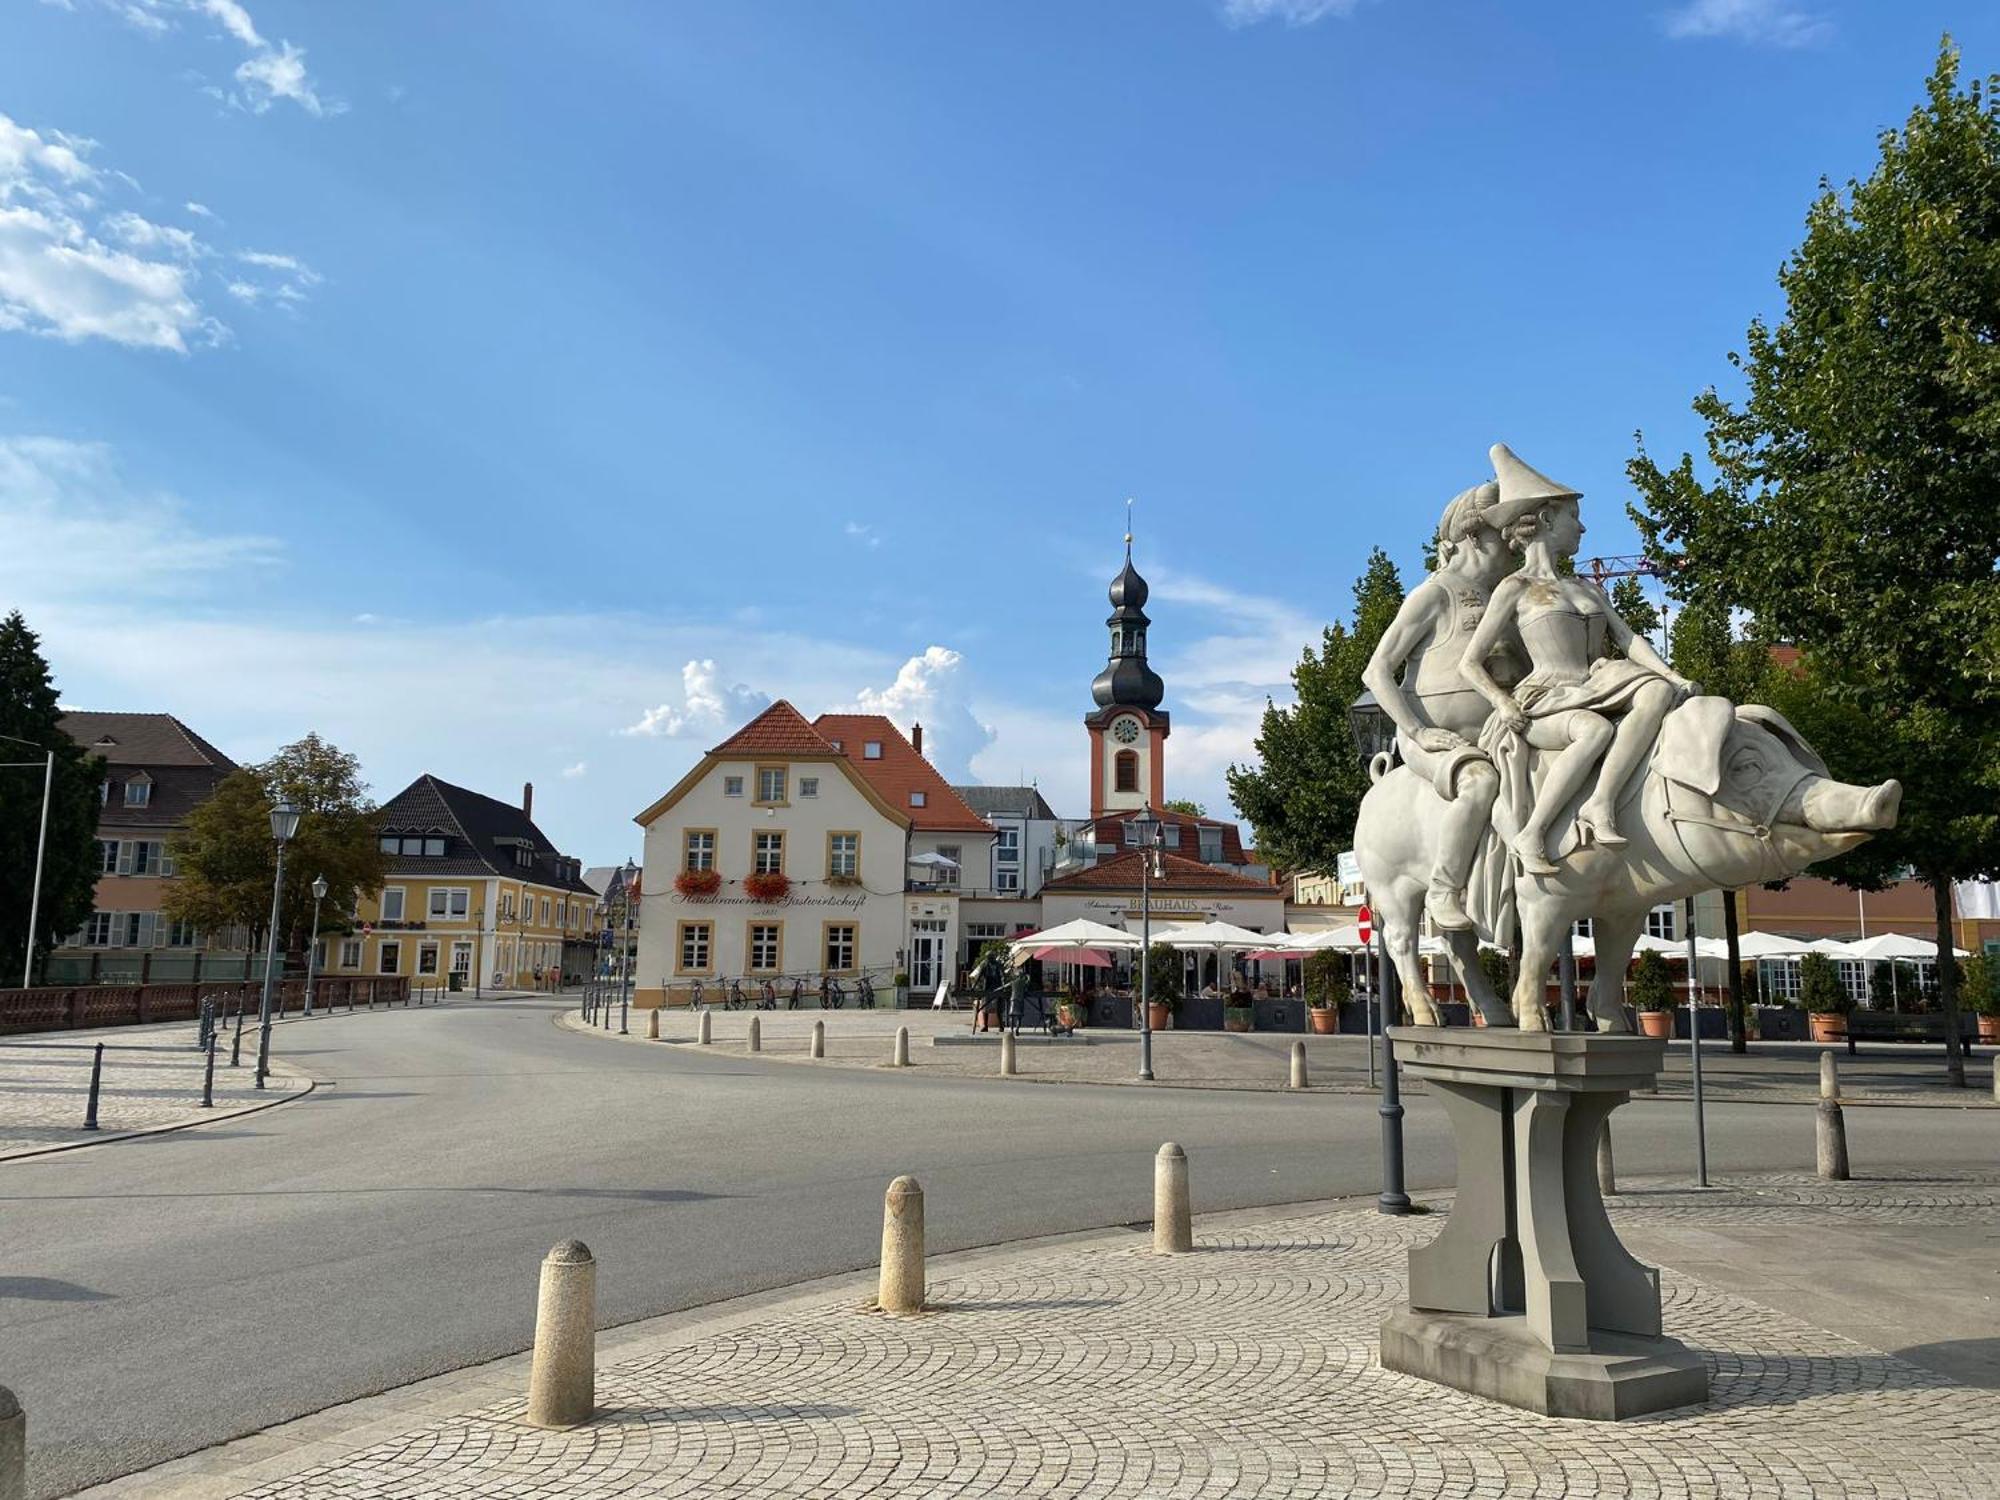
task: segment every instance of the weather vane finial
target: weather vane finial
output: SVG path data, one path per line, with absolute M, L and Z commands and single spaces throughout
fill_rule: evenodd
M 1133 499 L 1128 497 L 1126 501 L 1127 517 L 1124 539 L 1126 550 L 1126 561 L 1130 562 L 1133 539 L 1132 516 Z

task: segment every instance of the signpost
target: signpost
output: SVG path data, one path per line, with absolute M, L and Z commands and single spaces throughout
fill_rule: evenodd
M 1358 936 L 1367 957 L 1364 962 L 1364 974 L 1369 980 L 1369 993 L 1364 1005 L 1370 1089 L 1377 1087 L 1375 1039 L 1375 1019 L 1382 978 L 1381 956 L 1376 953 L 1373 946 L 1372 910 L 1364 904 L 1358 912 Z

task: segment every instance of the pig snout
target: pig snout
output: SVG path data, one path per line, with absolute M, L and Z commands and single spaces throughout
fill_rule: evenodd
M 1809 779 L 1794 795 L 1794 803 L 1806 827 L 1820 833 L 1855 833 L 1885 830 L 1895 826 L 1903 790 L 1895 779 L 1873 787 L 1858 786 L 1817 777 Z

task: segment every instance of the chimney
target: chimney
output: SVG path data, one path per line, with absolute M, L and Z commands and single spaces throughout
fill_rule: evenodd
M 524 782 L 522 797 L 522 810 L 525 818 L 532 819 L 533 786 L 531 782 Z
M 912 744 L 915 751 L 921 756 L 923 752 L 923 728 L 920 722 L 913 723 L 912 738 Z

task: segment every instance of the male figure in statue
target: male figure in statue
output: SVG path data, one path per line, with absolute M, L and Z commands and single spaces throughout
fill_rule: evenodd
M 1397 726 L 1400 757 L 1447 805 L 1424 902 L 1438 928 L 1467 931 L 1474 925 L 1465 908 L 1466 886 L 1479 842 L 1489 825 L 1500 782 L 1488 755 L 1476 744 L 1491 709 L 1463 669 L 1466 647 L 1478 631 L 1492 591 L 1507 569 L 1507 551 L 1489 516 L 1500 497 L 1497 485 L 1489 482 L 1464 491 L 1449 503 L 1438 526 L 1436 569 L 1408 595 L 1363 672 L 1364 683 Z M 1509 678 L 1513 675 L 1502 661 L 1493 661 L 1490 669 Z
M 1499 740 L 1511 734 L 1535 749 L 1559 752 L 1511 844 L 1527 874 L 1549 876 L 1559 873 L 1548 852 L 1549 835 L 1567 803 L 1582 792 L 1596 768 L 1597 780 L 1575 815 L 1580 841 L 1618 849 L 1628 842 L 1618 829 L 1618 804 L 1633 774 L 1652 750 L 1667 712 L 1696 690 L 1617 614 L 1597 584 L 1563 573 L 1558 564 L 1574 557 L 1585 531 L 1577 510 L 1581 493 L 1562 487 L 1523 463 L 1502 443 L 1490 449 L 1500 489 L 1491 522 L 1522 559 L 1522 566 L 1494 589 L 1489 609 L 1463 655 L 1464 674 L 1494 709 L 1486 747 L 1499 753 Z M 1523 645 L 1532 669 L 1510 693 L 1486 668 L 1491 651 L 1510 637 Z

